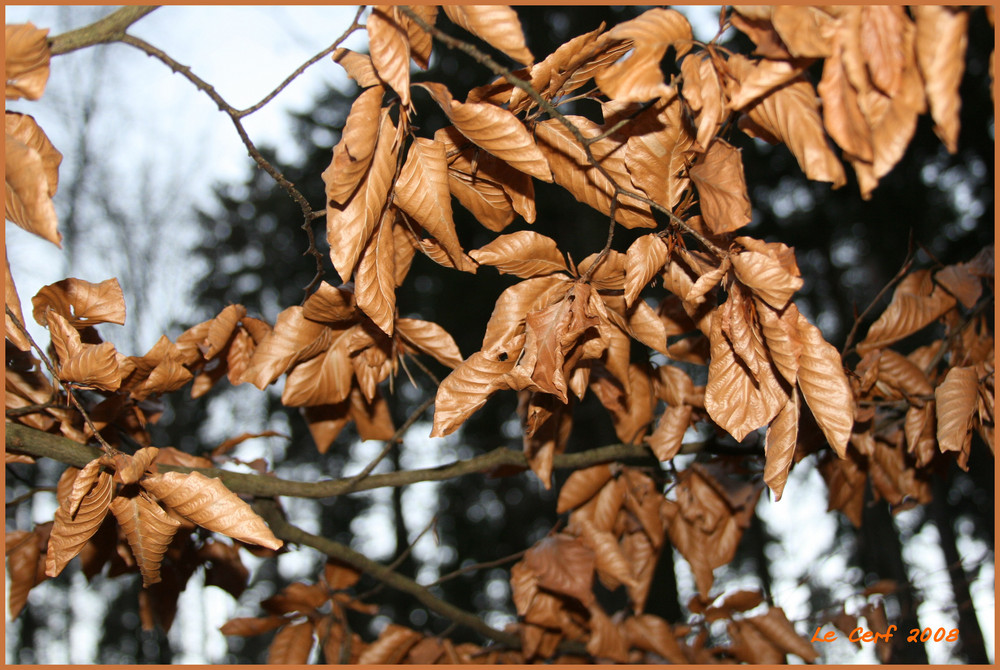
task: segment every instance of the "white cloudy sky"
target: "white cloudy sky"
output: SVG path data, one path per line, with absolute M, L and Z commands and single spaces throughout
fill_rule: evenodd
M 172 197 L 209 208 L 212 183 L 243 181 L 252 163 L 227 117 L 180 75 L 171 74 L 164 65 L 125 45 L 108 47 L 110 66 L 97 77 L 87 70 L 92 57 L 84 52 L 55 58 L 48 91 L 41 101 L 11 103 L 8 108 L 33 115 L 70 160 L 75 119 L 66 119 L 81 83 L 103 79 L 108 94 L 100 99 L 114 122 L 93 130 L 122 180 L 127 181 L 134 165 L 165 164 L 182 173 Z M 131 32 L 165 51 L 209 82 L 235 107 L 247 107 L 262 98 L 303 62 L 333 42 L 349 24 L 356 8 L 343 6 L 264 6 L 230 7 L 170 6 L 158 9 L 134 26 Z M 794 471 L 781 504 L 764 504 L 762 515 L 771 531 L 785 542 L 783 551 L 774 556 L 775 595 L 792 619 L 804 616 L 806 605 L 796 581 L 814 565 L 816 570 L 842 571 L 844 561 L 828 554 L 834 519 L 825 513 L 825 497 L 809 494 L 824 488 L 813 468 Z M 287 111 L 307 109 L 325 87 L 346 82 L 341 68 L 324 58 L 265 108 L 244 121 L 253 141 L 283 148 L 282 158 L 294 160 Z M 178 663 L 212 663 L 223 651 L 221 637 L 213 632 L 233 611 L 232 600 L 212 589 L 186 590 L 182 605 L 191 616 L 180 619 L 174 633 L 182 651 Z M 7 223 L 6 238 L 14 275 L 24 304 L 42 286 L 65 276 L 60 251 Z M 71 646 L 55 639 L 44 663 L 89 663 L 88 653 L 98 619 L 92 613 L 102 604 L 84 595 L 69 608 L 80 616 Z M 53 34 L 85 24 L 78 17 L 86 8 L 7 6 L 6 23 L 34 22 L 38 27 L 53 27 Z M 930 593 L 948 578 L 935 538 L 922 531 L 911 547 L 921 587 Z M 688 8 L 698 38 L 710 39 L 717 27 L 716 7 Z M 993 648 L 993 593 L 977 588 L 977 606 L 989 649 Z M 933 610 L 942 601 L 931 598 L 922 606 L 921 619 L 925 626 L 953 626 L 951 615 Z M 116 272 L 100 257 L 78 261 L 86 279 L 99 281 Z M 166 230 L 152 232 L 167 242 L 191 242 L 191 220 Z M 174 295 L 162 297 L 166 320 L 183 308 L 183 286 L 178 285 Z M 927 646 L 932 664 L 951 661 L 941 646 Z M 444 449 L 425 447 L 423 439 L 414 441 L 420 453 L 440 455 Z M 844 656 L 845 661 L 872 662 L 875 656 L 869 648 L 859 657 Z M 346 46 L 363 49 L 366 36 L 358 32 Z M 155 328 L 140 337 L 145 347 L 151 346 L 158 335 Z M 365 544 L 376 555 L 380 551 L 375 533 Z M 358 449 L 359 464 L 370 456 L 368 446 Z M 967 543 L 968 555 L 976 555 L 984 549 Z M 193 635 L 203 639 L 196 645 L 187 643 Z M 414 518 L 411 528 L 421 528 L 423 523 Z

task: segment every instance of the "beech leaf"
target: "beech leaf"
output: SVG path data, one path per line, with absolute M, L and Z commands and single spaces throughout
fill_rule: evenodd
M 47 325 L 46 312 L 50 309 L 64 317 L 73 326 L 79 328 L 100 323 L 113 323 L 125 325 L 125 303 L 123 294 L 117 279 L 111 278 L 97 284 L 74 278 L 68 278 L 43 287 L 32 299 L 34 319 L 41 325 Z
M 392 222 L 393 210 L 388 210 L 378 224 L 359 261 L 355 278 L 355 297 L 359 308 L 387 335 L 392 335 L 396 309 L 395 282 L 395 263 L 394 240 L 391 228 Z
M 916 54 L 933 120 L 935 132 L 952 154 L 956 153 L 958 147 L 959 121 L 961 102 L 959 88 L 963 78 L 967 43 L 968 12 L 963 9 L 932 5 L 917 5 L 911 8 L 916 24 Z
M 963 451 L 976 412 L 979 383 L 975 367 L 953 367 L 948 372 L 944 379 L 934 392 L 936 409 L 938 445 L 941 451 Z
M 432 356 L 444 365 L 454 368 L 461 364 L 463 360 L 459 349 L 452 336 L 443 328 L 437 324 L 417 319 L 401 318 L 395 322 L 397 334 L 409 345 L 419 352 L 428 354 Z
M 400 625 L 390 623 L 382 632 L 376 641 L 365 648 L 357 659 L 357 664 L 372 664 L 383 665 L 398 664 L 410 650 L 422 637 L 418 632 Z
M 381 80 L 385 81 L 399 96 L 404 107 L 410 107 L 410 48 L 407 30 L 403 25 L 405 19 L 396 7 L 388 5 L 374 6 L 366 22 L 366 28 L 369 38 L 369 49 L 372 62 Z
M 618 62 L 596 75 L 595 80 L 598 85 L 610 98 L 623 102 L 642 102 L 654 98 L 668 95 L 672 89 L 665 84 L 660 64 L 667 48 L 673 46 L 679 59 L 690 49 L 693 38 L 691 26 L 683 14 L 673 9 L 655 8 L 644 12 L 634 19 L 618 24 L 604 36 L 609 40 L 630 40 L 633 46 L 632 53 L 625 59 Z
M 749 223 L 751 218 L 751 208 L 746 185 L 740 151 L 723 140 L 715 139 L 706 151 L 689 171 L 690 176 L 697 187 L 701 200 L 702 218 L 713 233 L 720 234 L 734 231 Z
M 45 574 L 50 577 L 54 577 L 61 573 L 67 563 L 82 550 L 86 542 L 96 533 L 108 511 L 114 490 L 112 475 L 102 471 L 98 476 L 89 490 L 82 498 L 76 512 L 72 513 L 66 504 L 60 505 L 55 514 L 54 524 L 49 538 Z
M 130 497 L 118 496 L 111 501 L 110 507 L 123 531 L 142 574 L 144 588 L 161 581 L 160 566 L 164 555 L 171 541 L 181 524 L 169 515 L 158 505 L 140 492 L 138 496 Z
M 775 501 L 780 500 L 794 456 L 797 441 L 799 414 L 799 401 L 798 394 L 794 389 L 791 396 L 785 405 L 768 427 L 765 438 L 765 457 L 764 480 L 773 492 Z
M 442 5 L 446 15 L 456 24 L 483 40 L 521 64 L 530 65 L 535 59 L 526 46 L 523 30 L 516 13 L 511 7 L 502 5 Z
M 519 231 L 514 233 L 499 236 L 488 244 L 469 253 L 479 264 L 495 266 L 501 274 L 513 274 L 524 279 L 552 274 L 559 271 L 569 272 L 557 243 L 549 237 L 530 231 Z
M 552 178 L 548 164 L 531 135 L 519 119 L 505 109 L 489 104 L 472 102 L 464 103 L 454 100 L 445 85 L 434 82 L 423 82 L 419 85 L 429 91 L 434 99 L 458 130 L 473 143 L 515 168 L 542 181 L 551 182 Z
M 363 89 L 378 85 L 380 80 L 375 72 L 370 56 L 358 53 L 346 48 L 341 47 L 334 50 L 331 58 L 343 67 L 347 74 L 352 79 Z
M 668 259 L 668 250 L 661 237 L 654 234 L 647 234 L 636 239 L 630 246 L 626 254 L 625 300 L 626 306 L 630 306 L 636 299 L 639 294 L 662 269 Z
M 249 381 L 262 390 L 276 379 L 298 361 L 310 358 L 328 347 L 332 337 L 332 329 L 305 318 L 303 308 L 298 305 L 284 309 L 279 315 L 274 328 L 258 345 L 242 378 L 243 381 Z
M 32 117 L 9 111 L 5 113 L 5 180 L 6 184 L 5 217 L 19 226 L 61 247 L 61 235 L 58 229 L 58 222 L 52 198 L 56 193 L 58 181 L 58 168 L 62 160 L 62 154 L 56 150 Z
M 288 623 L 276 633 L 268 649 L 267 664 L 272 665 L 302 665 L 307 663 L 314 643 L 313 636 L 313 622 L 308 620 L 297 623 Z
M 800 313 L 798 327 L 802 350 L 799 360 L 798 385 L 803 396 L 831 447 L 843 458 L 854 422 L 854 396 L 844 371 L 840 355 L 834 347 L 824 340 L 818 328 L 812 324 Z
M 23 24 L 10 24 L 6 26 L 4 50 L 6 83 L 5 96 L 6 100 L 16 100 L 22 98 L 37 100 L 42 96 L 49 76 L 50 51 L 47 37 L 49 30 L 36 28 L 31 22 Z
M 209 530 L 223 534 L 250 544 L 254 544 L 277 550 L 283 545 L 282 541 L 276 538 L 260 517 L 244 502 L 218 479 L 206 477 L 198 472 L 185 473 L 168 472 L 145 477 L 140 483 L 143 488 L 169 508 L 181 516 Z

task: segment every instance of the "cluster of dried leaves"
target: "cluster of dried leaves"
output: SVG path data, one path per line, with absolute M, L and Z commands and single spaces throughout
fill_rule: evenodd
M 284 376 L 283 404 L 300 408 L 321 453 L 352 420 L 362 439 L 390 439 L 396 433 L 382 389 L 409 356 L 429 355 L 453 370 L 437 389 L 432 436 L 452 434 L 497 391 L 518 392 L 527 463 L 547 488 L 552 485 L 553 458 L 565 450 L 576 403 L 591 391 L 606 409 L 622 443 L 645 443 L 663 463 L 679 454 L 688 428 L 707 420 L 739 441 L 763 432 L 763 484 L 711 462 L 679 472 L 669 496 L 642 470 L 605 464 L 573 472 L 559 493 L 558 512 L 568 514 L 565 527 L 533 546 L 511 572 L 519 652 L 457 645 L 394 624 L 370 644 L 348 628 L 344 610 L 373 611 L 350 594 L 358 571 L 329 562 L 318 585 L 295 584 L 263 604 L 267 617 L 231 620 L 222 631 L 239 636 L 276 630 L 270 661 L 303 663 L 317 643 L 327 662 L 527 662 L 544 659 L 700 663 L 729 658 L 775 664 L 790 652 L 812 662 L 817 655 L 775 606 L 760 609 L 760 595 L 741 592 L 711 606 L 713 570 L 731 560 L 765 483 L 779 499 L 793 463 L 819 451 L 833 507 L 859 525 L 866 483 L 896 508 L 929 500 L 928 473 L 950 457 L 966 468 L 974 430 L 993 448 L 994 338 L 986 308 L 993 305 L 993 248 L 964 263 L 901 273 L 891 301 L 852 352 L 861 357 L 853 369 L 792 302 L 803 281 L 792 248 L 738 233 L 752 218 L 740 152 L 721 137 L 730 127 L 788 148 L 809 178 L 841 186 L 849 162 L 866 198 L 905 152 L 920 114 L 929 111 L 945 147 L 956 149 L 968 11 L 938 6 L 735 7 L 727 17 L 758 46 L 750 57 L 696 42 L 682 13 L 652 8 L 631 21 L 576 37 L 536 63 L 514 11 L 505 6 L 442 7 L 450 20 L 524 68 L 510 72 L 476 52 L 499 76 L 459 100 L 440 82 L 411 82 L 411 63 L 428 68 L 439 8 L 376 6 L 367 21 L 371 56 L 338 49 L 333 57 L 361 87 L 324 176 L 329 254 L 342 284 L 322 283 L 301 305 L 284 309 L 273 326 L 232 305 L 171 341 L 165 336 L 144 356 L 124 356 L 96 333 L 97 323 L 125 323 L 119 283 L 65 279 L 32 298 L 32 317 L 50 332 L 51 381 L 33 354 L 7 263 L 7 419 L 81 442 L 99 438 L 105 454 L 59 479 L 55 522 L 6 534 L 15 617 L 32 587 L 81 554 L 86 575 L 139 571 L 144 583 L 144 623 L 170 625 L 179 591 L 198 565 L 211 563 L 214 582 L 238 596 L 247 580 L 236 547 L 191 532 L 195 525 L 274 550 L 281 545 L 255 513 L 220 482 L 197 473 L 157 472 L 159 464 L 210 467 L 211 461 L 149 446 L 128 455 L 118 449 L 150 441 L 144 427 L 159 416 L 155 398 L 190 384 L 195 399 L 223 378 L 264 389 Z M 498 297 L 479 350 L 463 358 L 450 334 L 432 322 L 399 317 L 395 294 L 418 251 L 447 268 L 475 274 L 483 265 L 520 279 Z M 61 157 L 29 115 L 6 112 L 7 219 L 59 245 L 54 196 Z M 529 230 L 502 232 L 519 217 L 530 225 L 536 218 L 534 179 L 555 184 L 609 220 L 608 246 L 575 264 L 554 239 Z M 667 540 L 691 563 L 700 595 L 690 606 L 700 625 L 672 624 L 644 611 L 656 562 Z M 47 32 L 29 25 L 7 27 L 7 98 L 38 99 L 48 76 Z M 478 249 L 464 250 L 454 223 L 453 198 L 497 237 Z M 418 102 L 437 105 L 451 123 L 426 138 L 417 135 Z M 603 123 L 559 112 L 561 103 L 578 95 L 601 103 Z M 626 591 L 628 607 L 608 614 L 595 596 L 595 576 L 604 589 Z M 610 247 L 615 226 L 648 230 L 621 252 Z M 709 643 L 705 623 L 728 619 L 730 644 Z M 65 403 L 74 388 L 91 390 L 86 415 Z M 677 362 L 707 367 L 707 384 L 699 387 Z M 665 80 L 660 65 L 670 48 L 681 75 Z M 635 349 L 662 354 L 664 363 L 636 362 Z M 917 332 L 927 334 L 917 348 L 900 348 Z M 644 295 L 658 281 L 666 290 L 659 299 Z M 808 73 L 820 59 L 822 76 L 815 86 Z

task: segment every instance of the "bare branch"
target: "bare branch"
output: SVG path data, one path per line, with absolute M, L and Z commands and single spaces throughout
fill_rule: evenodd
M 87 26 L 57 35 L 49 39 L 50 52 L 53 56 L 65 54 L 80 49 L 96 45 L 121 41 L 126 34 L 126 30 L 133 24 L 159 7 L 157 6 L 126 6 L 99 20 Z

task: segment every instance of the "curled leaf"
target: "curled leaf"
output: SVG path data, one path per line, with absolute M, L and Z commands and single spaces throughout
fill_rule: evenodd
M 58 230 L 58 222 L 52 198 L 56 192 L 58 183 L 58 168 L 62 160 L 62 154 L 56 150 L 32 117 L 14 112 L 5 112 L 6 137 L 5 142 L 5 179 L 6 185 L 5 208 L 6 219 L 31 232 L 61 247 L 61 235 Z
M 526 46 L 522 28 L 516 13 L 511 7 L 502 5 L 443 5 L 446 15 L 455 23 L 480 38 L 521 64 L 530 65 L 535 59 Z
M 57 509 L 47 551 L 45 575 L 54 577 L 61 573 L 66 564 L 82 550 L 84 545 L 98 529 L 107 514 L 114 490 L 111 474 L 103 472 L 98 475 L 87 493 L 81 498 L 79 506 L 74 513 L 70 511 L 69 505 L 63 504 Z
M 185 473 L 170 472 L 146 477 L 139 483 L 161 502 L 181 516 L 208 529 L 251 544 L 255 544 L 276 550 L 282 546 L 282 541 L 276 538 L 261 518 L 244 502 L 218 479 L 206 477 L 198 472 Z
M 111 501 L 110 507 L 124 533 L 141 572 L 144 587 L 161 581 L 160 566 L 163 557 L 174 535 L 180 527 L 180 522 L 168 515 L 163 509 L 141 492 L 135 497 L 118 496 Z
M 47 326 L 46 313 L 50 309 L 64 317 L 72 325 L 77 328 L 102 323 L 113 323 L 125 325 L 125 303 L 122 290 L 116 278 L 111 278 L 97 284 L 74 278 L 68 278 L 55 283 L 45 286 L 32 298 L 33 316 L 40 325 Z
M 38 100 L 43 93 L 49 76 L 50 51 L 47 37 L 49 30 L 36 28 L 31 22 L 6 26 L 4 48 L 6 85 L 5 94 L 6 99 L 13 100 L 24 98 L 31 100 Z

